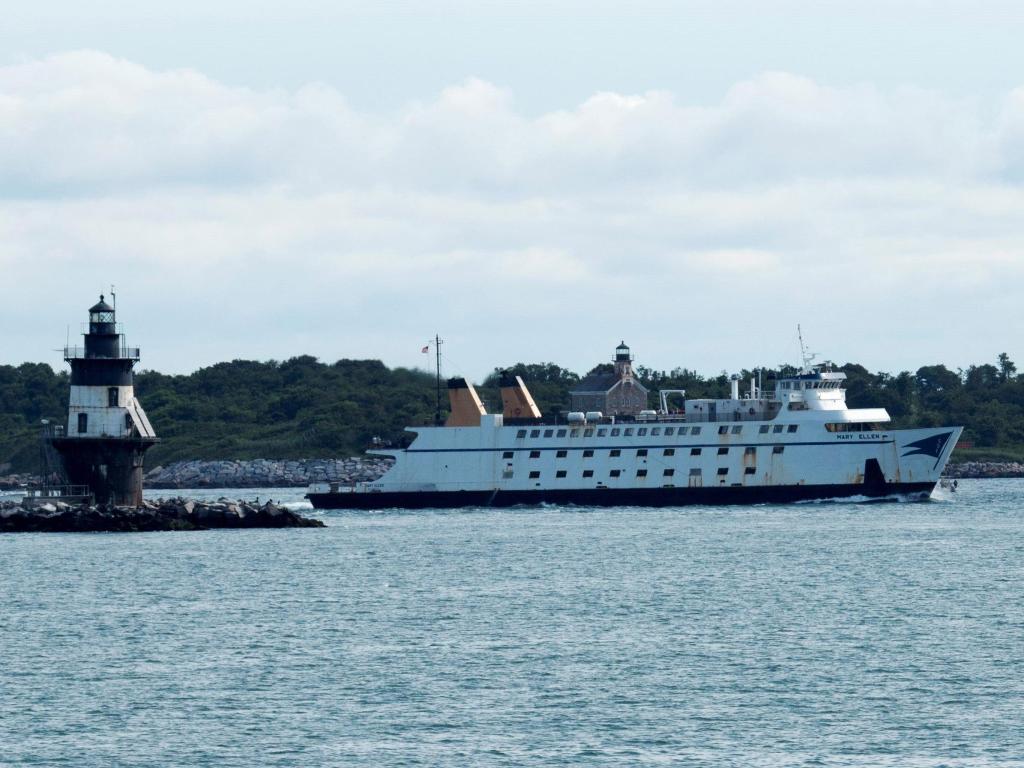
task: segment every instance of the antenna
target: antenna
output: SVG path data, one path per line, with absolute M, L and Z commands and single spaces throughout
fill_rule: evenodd
M 807 350 L 803 340 L 801 327 L 798 323 L 798 336 L 800 347 L 802 363 L 805 370 L 810 368 L 810 364 L 818 355 L 818 353 L 810 352 Z
M 115 288 L 114 284 L 111 284 L 110 289 L 110 293 L 112 297 L 113 307 L 116 314 L 116 297 Z

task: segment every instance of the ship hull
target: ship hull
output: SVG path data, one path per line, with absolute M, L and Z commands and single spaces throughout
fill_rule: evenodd
M 935 481 L 903 483 L 805 485 L 632 488 L 599 488 L 469 491 L 403 491 L 310 493 L 306 496 L 315 508 L 362 510 L 399 508 L 406 509 L 488 507 L 505 507 L 548 504 L 600 507 L 627 506 L 670 507 L 675 506 L 777 504 L 819 500 L 860 498 L 866 501 L 893 498 L 927 499 L 937 482 Z

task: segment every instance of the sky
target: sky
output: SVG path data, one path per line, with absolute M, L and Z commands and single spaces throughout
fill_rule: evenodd
M 480 380 L 492 369 L 519 361 L 553 361 L 581 373 L 610 358 L 620 339 L 631 345 L 638 363 L 661 371 L 683 366 L 707 374 L 799 361 L 798 322 L 810 349 L 831 360 L 893 372 L 941 362 L 953 368 L 995 360 L 1000 351 L 1024 362 L 1024 5 L 1005 2 L 579 2 L 178 2 L 160 6 L 123 0 L 39 2 L 9 6 L 0 32 L 0 363 L 62 362 L 57 349 L 79 333 L 88 307 L 113 284 L 129 343 L 142 347 L 143 367 L 181 373 L 229 359 L 377 358 L 392 366 L 430 366 L 421 349 L 436 332 L 445 340 L 443 373 Z

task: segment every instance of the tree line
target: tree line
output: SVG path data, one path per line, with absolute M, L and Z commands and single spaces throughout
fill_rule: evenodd
M 308 355 L 282 361 L 230 361 L 203 368 L 185 376 L 143 370 L 135 376 L 136 393 L 162 441 L 148 454 L 147 467 L 182 459 L 313 458 L 358 454 L 374 437 L 399 442 L 405 426 L 432 423 L 435 415 L 435 376 L 429 371 L 388 367 L 378 360 L 341 360 L 328 364 Z M 855 363 L 832 366 L 847 374 L 847 400 L 851 407 L 885 407 L 898 427 L 965 425 L 964 441 L 974 445 L 953 455 L 962 458 L 1020 459 L 1024 454 L 1024 377 L 1004 352 L 996 361 L 953 371 L 942 365 L 921 366 L 916 372 L 874 373 Z M 65 423 L 70 376 L 45 364 L 28 363 L 17 366 L 0 366 L 0 471 L 31 471 L 38 465 L 40 420 Z M 554 363 L 516 363 L 506 369 L 524 378 L 542 412 L 549 416 L 568 410 L 570 389 L 583 377 Z M 634 372 L 651 393 L 651 408 L 660 389 L 685 389 L 688 397 L 728 397 L 729 375 L 705 376 L 684 367 L 662 372 L 640 366 Z M 497 381 L 502 369 L 497 369 L 477 387 L 490 412 L 501 411 Z M 796 372 L 790 365 L 769 369 L 739 372 L 744 383 L 754 376 L 769 390 L 775 378 Z M 442 412 L 447 413 L 447 394 L 442 389 Z M 598 366 L 587 374 L 607 370 L 611 366 Z

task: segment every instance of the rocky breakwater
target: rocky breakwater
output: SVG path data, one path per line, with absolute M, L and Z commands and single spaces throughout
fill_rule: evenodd
M 17 490 L 39 482 L 39 480 L 36 476 L 28 474 L 10 474 L 6 475 L 0 475 L 0 490 Z
M 159 489 L 304 487 L 315 482 L 329 482 L 350 483 L 377 480 L 392 464 L 394 460 L 378 457 L 355 457 L 344 459 L 273 460 L 265 459 L 248 460 L 186 461 L 156 467 L 148 471 L 145 477 L 146 486 Z
M 1024 463 L 1016 462 L 993 462 L 967 461 L 948 465 L 943 473 L 944 477 L 959 479 L 970 478 L 1019 478 L 1024 477 Z
M 217 528 L 254 528 L 321 527 L 325 524 L 320 520 L 305 518 L 285 508 L 268 503 L 259 506 L 225 499 L 210 504 L 176 498 L 144 503 L 138 508 L 77 505 L 53 502 L 29 506 L 16 502 L 0 502 L 0 532 L 123 532 L 197 530 Z

